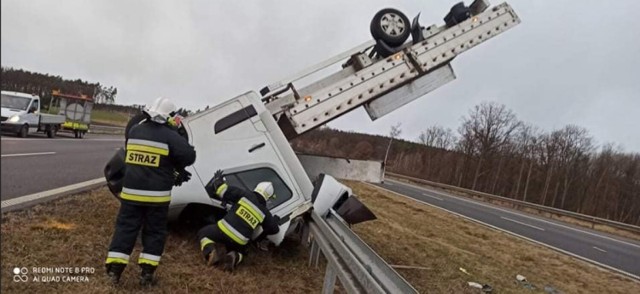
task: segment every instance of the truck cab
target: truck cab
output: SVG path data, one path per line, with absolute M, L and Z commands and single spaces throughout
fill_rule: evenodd
M 206 185 L 213 177 L 216 170 L 223 170 L 228 184 L 251 190 L 260 182 L 269 181 L 273 183 L 276 197 L 268 201 L 267 205 L 271 212 L 285 220 L 281 225 L 281 234 L 273 238 L 283 238 L 290 224 L 288 220 L 292 219 L 308 210 L 315 202 L 319 206 L 315 209 L 327 209 L 337 202 L 351 196 L 351 190 L 328 176 L 314 186 L 280 128 L 261 100 L 261 96 L 255 92 L 248 92 L 226 102 L 187 118 L 183 123 L 189 143 L 194 146 L 198 157 L 194 165 L 187 168 L 193 175 L 193 180 L 173 189 L 170 210 L 171 218 L 188 215 L 192 216 L 197 209 L 210 208 L 224 209 L 221 202 L 210 197 L 215 192 L 207 190 Z

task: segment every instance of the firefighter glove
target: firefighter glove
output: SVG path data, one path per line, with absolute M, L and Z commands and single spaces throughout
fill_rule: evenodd
M 181 186 L 182 183 L 187 182 L 190 180 L 192 174 L 184 169 L 180 169 L 182 170 L 178 170 L 174 171 L 174 178 L 175 176 L 174 186 Z

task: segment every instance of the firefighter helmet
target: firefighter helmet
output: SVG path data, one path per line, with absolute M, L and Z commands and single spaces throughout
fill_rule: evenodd
M 176 110 L 176 106 L 167 98 L 163 97 L 159 97 L 149 106 L 144 109 L 144 112 L 148 114 L 151 120 L 158 123 L 167 123 L 168 119 L 174 115 Z
M 262 182 L 258 184 L 257 184 L 254 190 L 256 192 L 261 195 L 267 200 L 272 199 L 270 198 L 275 198 L 276 196 L 274 192 L 274 188 L 271 182 Z

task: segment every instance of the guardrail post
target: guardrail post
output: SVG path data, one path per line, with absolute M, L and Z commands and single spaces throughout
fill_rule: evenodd
M 334 288 L 336 280 L 336 273 L 332 265 L 327 264 L 326 269 L 322 292 L 324 294 L 329 294 L 334 293 Z
M 309 265 L 309 266 L 313 265 L 317 268 L 318 267 L 320 252 L 320 248 L 318 244 L 314 239 L 311 244 L 310 252 Z

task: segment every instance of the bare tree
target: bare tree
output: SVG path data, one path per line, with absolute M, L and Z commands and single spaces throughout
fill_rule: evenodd
M 426 148 L 425 153 L 426 153 L 422 162 L 426 162 L 424 168 L 427 178 L 431 178 L 432 176 L 434 156 L 442 156 L 445 154 L 445 150 L 451 149 L 455 141 L 455 138 L 451 130 L 438 125 L 435 125 L 428 128 L 419 135 L 418 140 L 420 143 L 431 148 Z M 435 169 L 439 169 L 440 165 L 438 160 L 438 162 Z
M 593 149 L 592 143 L 593 139 L 589 135 L 586 129 L 573 125 L 569 125 L 558 131 L 557 137 L 559 138 L 560 149 L 558 154 L 559 160 L 559 166 L 564 172 L 562 181 L 563 189 L 561 199 L 560 208 L 565 208 L 565 202 L 569 190 L 569 186 L 576 180 L 578 176 L 582 175 L 588 164 L 589 156 Z M 555 205 L 557 196 L 556 194 L 551 205 Z
M 512 193 L 513 197 L 517 199 L 520 191 L 525 170 L 527 167 L 527 174 L 525 178 L 525 182 L 523 196 L 523 201 L 525 201 L 528 188 L 528 184 L 530 179 L 533 167 L 535 162 L 533 157 L 536 140 L 539 132 L 534 126 L 528 124 L 522 123 L 519 128 L 514 140 L 515 148 L 516 149 L 515 154 L 520 162 L 518 173 Z
M 473 144 L 478 152 L 478 161 L 471 190 L 476 188 L 479 178 L 486 172 L 491 170 L 482 171 L 483 162 L 492 159 L 493 155 L 508 143 L 512 135 L 517 129 L 520 126 L 521 122 L 517 120 L 516 115 L 504 105 L 493 102 L 484 102 L 479 105 L 475 106 L 469 113 L 468 117 L 463 118 L 461 135 L 473 138 Z
M 451 149 L 455 141 L 455 137 L 450 128 L 445 128 L 439 125 L 435 125 L 428 128 L 419 135 L 418 140 L 421 144 L 431 147 L 435 148 L 444 149 Z
M 401 124 L 402 123 L 397 123 L 396 125 L 392 126 L 391 126 L 389 134 L 390 137 L 388 146 L 386 150 L 384 159 L 383 164 L 386 170 L 386 165 L 388 156 L 393 139 L 397 137 L 401 134 L 401 128 L 400 130 Z

